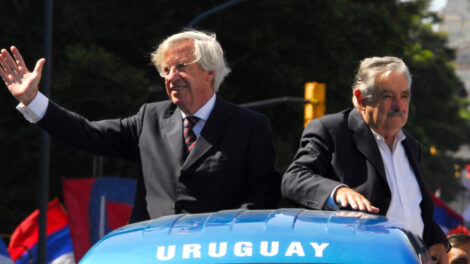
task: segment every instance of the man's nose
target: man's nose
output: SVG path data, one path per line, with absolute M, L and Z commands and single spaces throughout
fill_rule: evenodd
M 408 104 L 408 100 L 400 97 L 394 97 L 393 104 L 391 105 L 397 109 L 403 109 L 401 108 L 405 106 L 405 104 Z

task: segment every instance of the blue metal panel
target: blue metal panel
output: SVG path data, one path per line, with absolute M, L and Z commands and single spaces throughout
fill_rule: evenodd
M 336 211 L 315 211 L 299 209 L 280 209 L 278 210 L 228 210 L 215 213 L 175 215 L 125 226 L 111 233 L 94 245 L 82 260 L 80 264 L 126 263 L 166 263 L 170 264 L 227 263 L 395 263 L 421 263 L 408 237 L 402 230 L 389 226 L 385 217 L 356 212 Z

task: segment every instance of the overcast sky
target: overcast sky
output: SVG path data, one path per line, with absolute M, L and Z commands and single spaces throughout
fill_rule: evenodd
M 447 0 L 432 0 L 430 7 L 430 10 L 433 11 L 437 11 L 443 8 L 447 2 Z

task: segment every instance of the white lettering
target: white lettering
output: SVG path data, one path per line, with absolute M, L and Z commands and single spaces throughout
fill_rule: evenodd
M 313 248 L 314 248 L 315 252 L 315 257 L 322 257 L 323 255 L 323 250 L 330 244 L 328 243 L 323 243 L 320 245 L 316 244 L 318 243 L 312 242 L 310 243 Z
M 280 247 L 283 242 L 277 241 L 260 241 L 254 246 L 253 242 L 249 241 L 239 241 L 229 245 L 228 241 L 221 242 L 218 241 L 214 242 L 202 244 L 197 243 L 187 244 L 182 244 L 178 251 L 182 255 L 177 256 L 182 259 L 201 259 L 204 253 L 204 257 L 215 258 L 222 258 L 226 256 L 245 257 L 257 256 L 272 257 L 279 255 Z M 315 257 L 323 257 L 325 249 L 329 247 L 329 243 L 310 242 L 303 244 L 299 241 L 290 241 L 290 243 L 286 241 L 285 243 L 289 243 L 284 255 L 287 257 L 297 256 L 298 257 L 306 257 L 303 245 L 308 247 L 307 244 L 308 243 L 313 248 Z M 157 246 L 156 259 L 162 261 L 166 261 L 174 259 L 176 255 L 176 249 L 177 245 L 167 245 L 165 246 Z M 259 252 L 252 253 L 255 248 Z M 306 252 L 311 256 L 312 251 Z M 283 249 L 287 244 L 282 244 Z
M 285 256 L 293 256 L 291 255 L 296 254 L 299 256 L 305 256 L 305 254 L 301 243 L 299 242 L 294 242 L 296 241 L 292 242 L 291 242 L 287 250 L 286 251 Z
M 271 242 L 271 250 L 272 251 L 268 252 L 268 245 L 269 247 L 268 241 L 262 241 L 260 247 L 260 254 L 264 256 L 276 256 L 278 253 L 279 246 L 279 242 L 275 241 Z
M 234 252 L 235 256 L 252 256 L 252 243 L 250 242 L 236 242 L 234 246 Z
M 156 256 L 158 260 L 169 260 L 175 257 L 175 251 L 176 247 L 175 245 L 171 245 L 169 246 L 168 247 L 168 252 L 166 256 L 165 253 L 165 246 L 159 246 L 157 249 L 157 254 Z
M 201 245 L 199 244 L 184 244 L 183 247 L 183 253 L 182 258 L 185 259 L 191 258 L 191 254 L 192 254 L 192 258 L 199 258 L 201 257 L 201 253 L 200 248 L 201 250 Z
M 226 255 L 227 249 L 227 242 L 221 242 L 219 246 L 219 252 L 217 252 L 217 243 L 209 243 L 209 250 L 208 252 L 209 256 L 214 257 L 222 257 Z

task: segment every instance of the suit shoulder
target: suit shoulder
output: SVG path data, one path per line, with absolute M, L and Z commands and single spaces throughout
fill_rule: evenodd
M 260 113 L 244 107 L 225 101 L 221 101 L 224 106 L 224 108 L 234 116 L 243 119 L 252 121 L 267 120 L 266 116 Z
M 328 130 L 334 130 L 340 128 L 347 127 L 347 126 L 349 115 L 352 109 L 347 109 L 340 112 L 335 113 L 326 115 L 317 119 L 315 119 L 311 121 L 312 125 L 318 125 L 318 122 L 319 123 Z
M 328 124 L 337 124 L 345 122 L 347 122 L 350 112 L 354 109 L 350 108 L 340 112 L 329 114 L 326 115 L 318 119 L 323 123 Z
M 145 108 L 147 110 L 156 110 L 167 109 L 175 105 L 169 100 L 163 100 L 165 101 L 152 102 L 143 104 L 141 108 Z
M 175 105 L 169 100 L 163 100 L 165 101 L 160 101 L 156 102 L 146 103 L 141 106 L 139 111 L 139 115 L 144 116 L 150 114 L 154 116 L 156 115 L 159 116 L 164 116 L 164 115 L 169 113 L 171 114 L 176 109 L 176 105 Z

